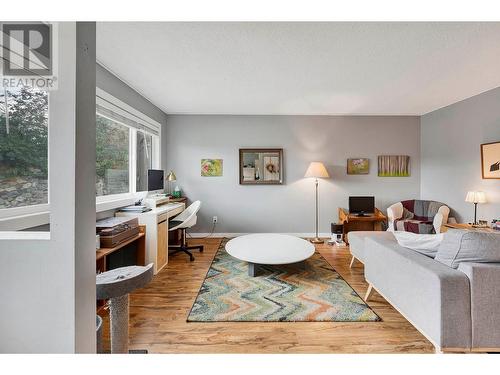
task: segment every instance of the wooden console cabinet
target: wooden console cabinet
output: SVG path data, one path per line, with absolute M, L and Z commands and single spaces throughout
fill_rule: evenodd
M 375 208 L 375 213 L 371 215 L 363 216 L 359 216 L 350 214 L 343 208 L 338 208 L 339 223 L 343 225 L 343 240 L 348 244 L 347 237 L 347 233 L 351 231 L 380 231 L 384 230 L 384 223 L 387 223 L 387 218 L 379 209 Z

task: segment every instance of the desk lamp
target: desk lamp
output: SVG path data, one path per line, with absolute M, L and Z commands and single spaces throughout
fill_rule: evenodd
M 477 218 L 477 204 L 480 203 L 486 203 L 486 197 L 484 192 L 478 191 L 469 191 L 466 196 L 465 202 L 474 203 L 474 220 L 473 225 L 478 225 Z
M 171 183 L 176 181 L 176 176 L 173 170 L 171 170 L 167 176 L 168 186 L 169 187 L 168 194 L 169 195 L 171 196 L 172 194 Z

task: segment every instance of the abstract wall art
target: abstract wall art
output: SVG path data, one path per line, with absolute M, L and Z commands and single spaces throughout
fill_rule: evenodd
M 204 177 L 219 177 L 223 175 L 223 159 L 201 159 L 201 176 Z
M 500 141 L 498 142 L 487 143 L 481 145 L 482 176 L 483 179 L 500 179 Z
M 347 174 L 350 175 L 358 175 L 369 174 L 369 159 L 367 158 L 351 158 L 347 159 Z
M 379 155 L 378 158 L 378 177 L 410 177 L 410 157 L 406 155 Z

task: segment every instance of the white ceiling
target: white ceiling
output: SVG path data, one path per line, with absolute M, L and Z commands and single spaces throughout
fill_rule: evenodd
M 167 113 L 224 114 L 375 114 L 420 115 L 500 86 L 500 23 L 208 23 L 105 23 L 97 23 L 97 58 L 101 63 Z

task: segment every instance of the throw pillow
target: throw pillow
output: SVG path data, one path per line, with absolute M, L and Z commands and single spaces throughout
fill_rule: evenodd
M 462 262 L 477 262 L 481 263 L 500 262 L 500 233 L 481 231 L 453 230 L 449 230 L 444 233 L 444 237 L 438 250 L 435 260 L 455 269 Z
M 438 250 L 443 239 L 443 234 L 418 234 L 410 232 L 393 232 L 394 235 L 399 245 L 410 249 L 432 258 L 435 258 Z

